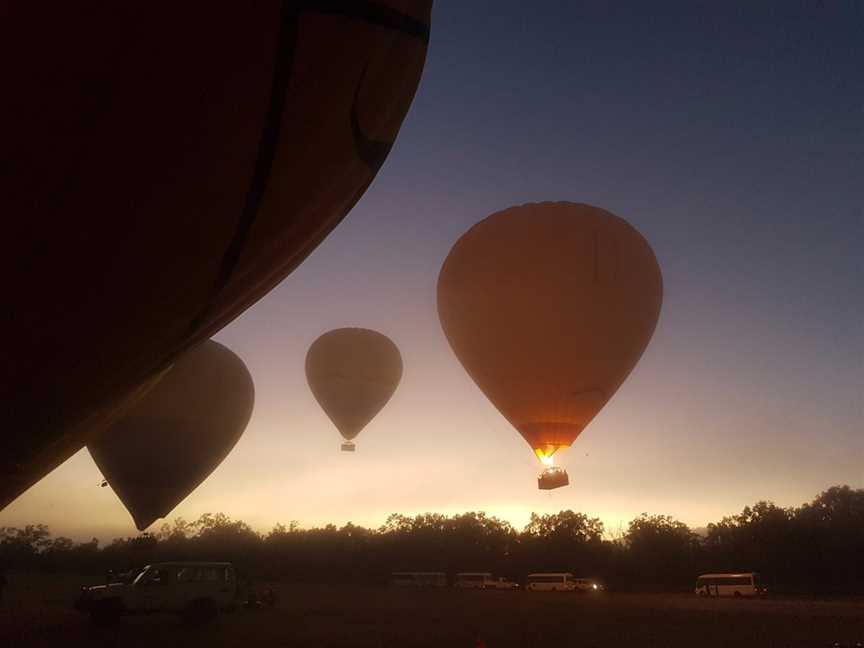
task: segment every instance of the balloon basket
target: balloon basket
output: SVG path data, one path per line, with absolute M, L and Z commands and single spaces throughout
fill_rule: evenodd
M 569 485 L 569 478 L 566 470 L 560 467 L 551 467 L 544 470 L 538 477 L 538 488 L 541 490 L 550 490 Z
M 355 444 L 351 442 L 346 442 L 341 444 L 341 450 L 344 452 L 355 452 L 356 448 Z

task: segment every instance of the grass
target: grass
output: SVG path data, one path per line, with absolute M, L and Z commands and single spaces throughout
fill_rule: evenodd
M 207 647 L 240 646 L 244 648 L 295 646 L 370 647 L 451 646 L 455 647 L 580 646 L 699 647 L 826 647 L 864 642 L 864 600 L 703 600 L 691 595 L 607 593 L 597 597 L 571 594 L 449 590 L 412 590 L 377 587 L 272 585 L 280 597 L 276 609 L 240 610 L 202 628 L 189 627 L 170 616 L 129 617 L 113 628 L 97 628 L 71 608 L 81 578 L 40 576 L 12 579 L 0 613 L 0 645 L 18 648 L 68 646 L 112 646 Z

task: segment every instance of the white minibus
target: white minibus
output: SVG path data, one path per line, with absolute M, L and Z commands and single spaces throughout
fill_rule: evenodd
M 445 573 L 441 572 L 395 572 L 391 574 L 390 584 L 394 586 L 399 587 L 446 587 L 447 583 L 447 578 Z
M 484 589 L 493 579 L 491 573 L 471 572 L 464 572 L 455 574 L 454 587 L 458 588 L 473 589 Z
M 575 591 L 578 587 L 575 578 L 572 573 L 536 573 L 527 575 L 526 584 L 526 591 Z
M 698 595 L 720 597 L 726 596 L 735 597 L 750 597 L 765 594 L 765 588 L 761 585 L 758 573 L 748 572 L 750 573 L 728 573 L 704 574 L 698 577 L 695 590 Z

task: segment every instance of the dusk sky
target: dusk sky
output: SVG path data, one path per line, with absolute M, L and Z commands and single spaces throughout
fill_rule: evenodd
M 423 79 L 395 146 L 372 186 L 345 220 L 291 276 L 214 338 L 243 357 L 256 383 L 256 407 L 244 436 L 223 464 L 169 516 L 190 519 L 218 510 L 266 532 L 276 523 L 381 525 L 390 513 L 485 511 L 523 527 L 530 514 L 572 509 L 600 518 L 613 534 L 642 512 L 670 514 L 697 528 L 764 498 L 785 506 L 798 505 L 835 483 L 864 488 L 864 295 L 861 253 L 864 234 L 864 6 L 860 2 L 526 2 L 438 0 L 433 11 L 432 36 Z M 512 205 L 545 200 L 583 202 L 607 209 L 631 222 L 652 244 L 664 276 L 664 303 L 654 338 L 630 378 L 560 460 L 570 474 L 570 487 L 548 492 L 536 489 L 540 466 L 531 449 L 475 386 L 449 348 L 436 314 L 435 289 L 439 269 L 453 242 L 478 220 Z M 308 389 L 303 366 L 307 348 L 321 333 L 344 325 L 376 329 L 400 347 L 405 373 L 393 399 L 357 438 L 357 453 L 339 452 L 340 437 Z M 55 534 L 105 539 L 137 533 L 129 515 L 83 450 L 0 513 L 0 527 L 46 522 Z

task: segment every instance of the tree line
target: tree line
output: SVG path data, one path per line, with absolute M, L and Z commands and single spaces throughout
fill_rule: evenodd
M 177 518 L 157 533 L 116 539 L 101 548 L 96 539 L 81 544 L 64 537 L 53 537 L 44 524 L 0 528 L 0 564 L 11 570 L 73 571 L 95 574 L 126 570 L 152 562 L 171 560 L 228 560 L 254 579 L 293 582 L 347 583 L 384 583 L 393 571 L 486 571 L 520 580 L 531 571 L 568 571 L 580 576 L 600 578 L 611 590 L 680 590 L 691 588 L 698 573 L 757 571 L 774 591 L 864 593 L 864 490 L 835 485 L 800 507 L 784 508 L 763 500 L 715 523 L 699 534 L 672 516 L 641 514 L 617 537 L 609 538 L 600 519 L 569 510 L 543 515 L 534 514 L 521 532 L 506 521 L 476 511 L 451 516 L 429 513 L 412 517 L 393 513 L 380 528 L 371 529 L 351 524 L 304 529 L 294 522 L 261 533 L 223 514 L 206 514 L 192 522 Z

